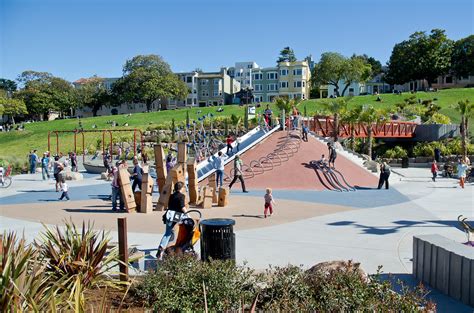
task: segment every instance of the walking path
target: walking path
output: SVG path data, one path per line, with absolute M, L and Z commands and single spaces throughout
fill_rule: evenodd
M 272 265 L 300 264 L 307 268 L 321 261 L 349 259 L 359 262 L 368 273 L 375 273 L 379 265 L 383 265 L 383 271 L 414 284 L 411 274 L 412 241 L 413 235 L 436 233 L 460 242 L 467 241 L 464 233 L 457 228 L 457 216 L 462 214 L 472 220 L 474 216 L 474 186 L 468 183 L 464 191 L 458 187 L 456 180 L 441 178 L 435 182 L 431 181 L 429 169 L 394 169 L 400 176 L 392 175 L 391 182 L 393 187 L 389 190 L 362 189 L 352 192 L 319 191 L 299 189 L 294 186 L 273 191 L 277 202 L 274 217 L 263 219 L 263 188 L 254 189 L 248 194 L 242 194 L 237 184 L 231 194 L 231 203 L 229 207 L 203 210 L 204 218 L 217 217 L 227 217 L 236 219 L 236 236 L 237 260 L 240 264 L 246 261 L 249 266 L 259 269 Z M 163 231 L 160 211 L 149 215 L 112 213 L 109 202 L 103 199 L 110 194 L 110 182 L 99 181 L 96 176 L 87 175 L 84 180 L 69 183 L 71 202 L 56 202 L 59 194 L 54 191 L 54 181 L 41 181 L 41 174 L 16 176 L 10 189 L 0 191 L 0 230 L 14 230 L 25 235 L 28 240 L 33 240 L 42 229 L 41 223 L 60 224 L 63 219 L 71 218 L 76 222 L 89 219 L 95 222 L 95 228 L 109 230 L 116 241 L 116 217 L 127 216 L 129 229 L 128 239 L 130 246 L 136 246 L 148 254 L 144 266 L 151 266 L 156 247 Z M 440 312 L 472 312 L 472 309 L 434 291 L 431 296 L 438 304 Z M 281 173 L 279 179 L 286 180 L 288 172 L 274 169 L 275 173 Z M 268 180 L 267 184 L 278 184 L 275 177 Z

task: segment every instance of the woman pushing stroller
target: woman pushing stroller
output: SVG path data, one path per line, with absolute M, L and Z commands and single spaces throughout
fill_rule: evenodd
M 161 240 L 156 257 L 160 260 L 162 259 L 165 250 L 171 238 L 174 237 L 174 227 L 179 220 L 181 215 L 187 213 L 185 203 L 184 186 L 185 186 L 183 182 L 177 182 L 174 186 L 174 193 L 170 195 L 168 206 L 167 210 L 164 217 L 164 221 L 166 226 L 165 232 Z

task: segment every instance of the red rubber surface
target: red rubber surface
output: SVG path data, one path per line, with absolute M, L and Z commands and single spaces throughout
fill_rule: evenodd
M 324 190 L 333 189 L 327 182 L 325 187 L 318 177 L 315 171 L 312 167 L 308 166 L 310 161 L 320 159 L 322 154 L 328 155 L 327 146 L 310 136 L 308 142 L 301 142 L 298 151 L 285 162 L 283 157 L 280 166 L 274 166 L 272 170 L 267 170 L 263 173 L 254 169 L 255 175 L 253 178 L 247 176 L 245 182 L 248 189 L 263 189 L 269 187 L 273 189 L 316 190 Z M 338 154 L 336 161 L 336 169 L 340 171 L 344 176 L 347 182 L 353 186 L 364 187 L 376 187 L 378 182 L 377 178 L 365 169 L 360 167 L 351 161 Z M 252 160 L 258 160 L 262 157 L 271 153 L 286 139 L 287 133 L 280 131 L 273 134 L 255 147 L 244 153 L 241 157 L 245 165 L 249 165 Z M 233 167 L 233 161 L 225 167 L 226 174 L 230 175 L 231 168 Z M 233 189 L 240 189 L 240 182 L 238 181 L 234 184 Z M 227 181 L 227 185 L 231 182 Z

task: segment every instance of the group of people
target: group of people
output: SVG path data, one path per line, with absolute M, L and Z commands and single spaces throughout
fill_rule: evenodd
M 457 164 L 457 176 L 459 180 L 459 184 L 461 188 L 465 189 L 465 184 L 467 177 L 468 170 L 470 165 L 470 161 L 468 157 L 464 158 L 459 158 Z M 439 170 L 438 165 L 439 159 L 439 155 L 437 161 L 436 154 L 436 150 L 435 153 L 435 160 L 432 161 L 431 167 L 432 181 L 435 182 L 438 175 Z M 471 171 L 472 173 L 472 168 Z
M 124 168 L 128 170 L 128 165 L 127 161 L 123 159 L 124 160 L 116 161 L 115 165 L 111 166 L 109 165 L 110 170 L 108 176 L 112 179 L 111 185 L 112 193 L 111 191 L 112 211 L 118 211 L 117 207 L 117 203 L 120 211 L 125 211 L 125 204 L 123 196 L 121 190 L 120 185 L 121 185 L 119 173 L 120 169 Z M 133 193 L 138 188 L 140 191 L 142 187 L 142 181 L 144 172 L 142 166 L 138 160 L 138 158 L 134 157 L 133 162 L 133 170 L 130 179 L 133 180 L 131 188 Z

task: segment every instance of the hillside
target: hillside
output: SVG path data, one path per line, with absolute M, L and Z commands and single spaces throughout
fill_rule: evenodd
M 40 152 L 46 151 L 48 131 L 57 130 L 72 130 L 79 127 L 79 120 L 75 119 L 49 121 L 26 124 L 23 131 L 4 132 L 0 133 L 0 159 L 25 158 L 29 150 L 36 149 Z M 151 125 L 169 124 L 173 118 L 179 123 L 183 124 L 186 118 L 186 109 L 167 111 L 127 115 L 105 116 L 81 119 L 82 127 L 87 130 L 92 130 L 94 124 L 98 129 L 111 128 L 110 121 L 115 121 L 120 129 L 129 128 L 129 129 L 138 128 L 144 130 Z M 474 103 L 474 88 L 442 90 L 437 92 L 416 92 L 416 97 L 423 100 L 437 98 L 436 103 L 442 107 L 441 113 L 448 115 L 454 123 L 459 123 L 461 116 L 451 107 L 461 99 L 469 99 Z M 354 97 L 350 102 L 350 106 L 361 104 L 371 104 L 377 107 L 388 107 L 400 102 L 411 94 L 406 93 L 402 95 L 386 94 L 381 95 L 383 102 L 376 102 L 377 96 L 362 96 Z M 213 113 L 215 117 L 223 117 L 235 114 L 243 117 L 245 109 L 236 105 L 224 106 L 224 112 L 217 112 L 215 107 L 207 108 L 195 108 L 189 109 L 190 119 L 194 120 L 206 113 Z M 330 101 L 330 99 L 306 100 L 298 106 L 301 112 L 306 104 L 307 114 L 311 115 L 321 110 L 323 102 Z M 64 153 L 73 148 L 73 135 L 60 135 L 61 149 Z M 92 144 L 101 136 L 86 134 L 86 144 Z M 470 132 L 474 133 L 474 123 L 470 123 Z M 263 111 L 264 105 L 256 111 Z M 272 109 L 276 112 L 276 107 L 272 104 Z M 122 126 L 128 122 L 128 127 Z

